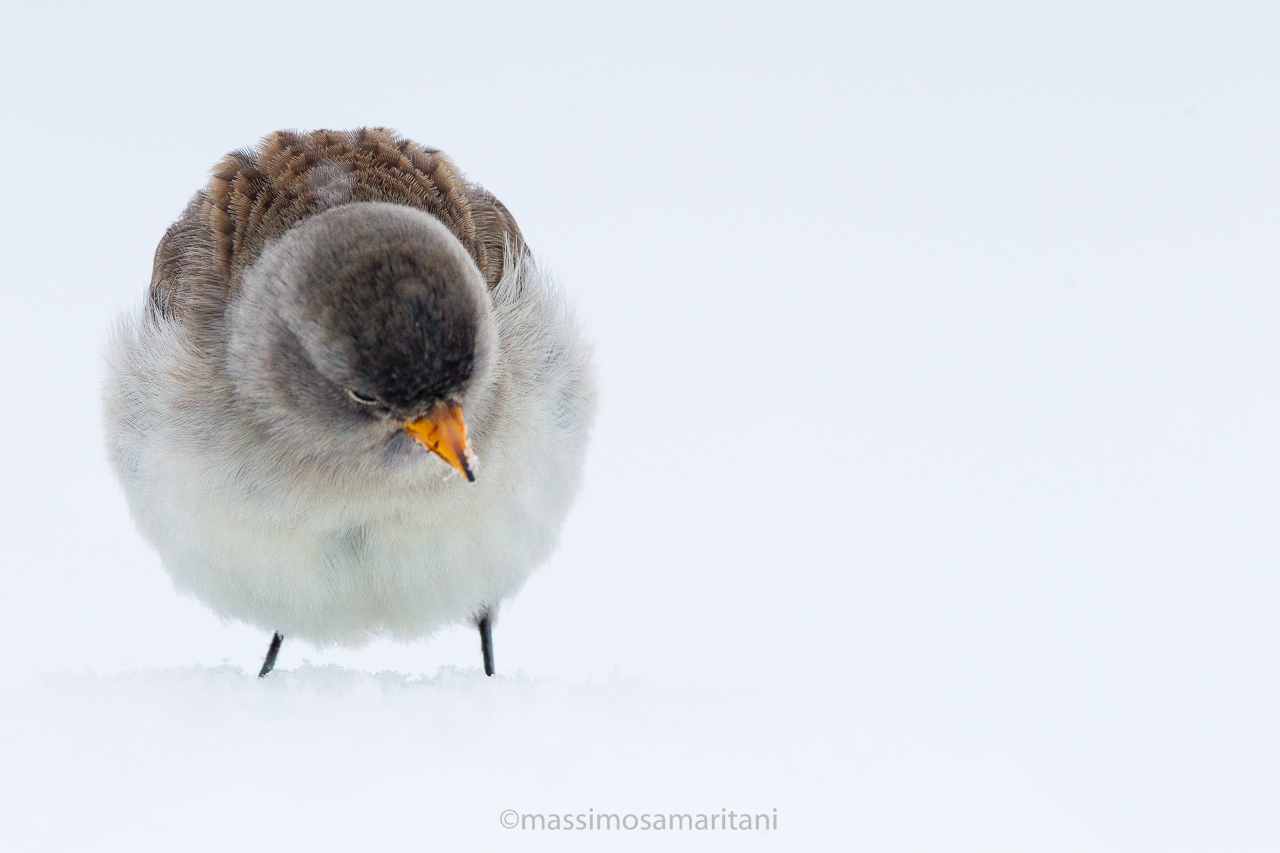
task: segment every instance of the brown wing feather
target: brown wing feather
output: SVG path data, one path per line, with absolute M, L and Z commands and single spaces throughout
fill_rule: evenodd
M 362 128 L 352 131 L 274 132 L 255 147 L 231 153 L 216 166 L 207 187 L 195 196 L 180 219 L 168 230 L 156 251 L 151 288 L 152 308 L 166 315 L 218 309 L 235 299 L 243 272 L 254 263 L 267 242 L 281 236 L 297 222 L 335 206 L 351 202 L 377 201 L 403 204 L 429 212 L 441 220 L 469 252 L 492 288 L 502 277 L 505 245 L 520 253 L 526 250 L 519 230 L 507 208 L 485 190 L 464 180 L 446 154 L 417 144 L 383 128 Z

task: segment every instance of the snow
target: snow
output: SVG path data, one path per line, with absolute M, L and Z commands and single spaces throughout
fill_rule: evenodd
M 613 4 L 585 12 L 581 4 L 249 4 L 14 4 L 0 33 L 7 127 L 0 237 L 8 327 L 0 339 L 9 417 L 0 418 L 0 692 L 0 785 L 0 848 L 98 849 L 147 837 L 164 849 L 241 846 L 236 831 L 282 848 L 382 836 L 397 850 L 537 846 L 537 835 L 500 830 L 502 808 L 701 808 L 779 806 L 779 849 L 928 849 L 1079 846 L 1066 812 L 1113 849 L 1142 853 L 1280 850 L 1280 535 L 1280 251 L 1280 8 L 1273 4 Z M 286 639 L 272 683 L 216 669 L 222 660 L 255 675 L 271 633 L 226 623 L 175 590 L 134 526 L 101 447 L 102 348 L 113 318 L 143 298 L 157 241 L 221 156 L 278 128 L 349 127 L 382 124 L 442 150 L 507 205 L 597 341 L 603 401 L 582 490 L 556 555 L 502 611 L 494 634 L 499 671 L 558 681 L 393 680 L 305 669 L 303 662 L 422 673 L 479 662 L 474 628 L 449 628 L 424 643 L 318 650 Z M 751 847 L 753 835 L 653 844 Z M 89 670 L 105 676 L 30 681 L 41 673 Z M 664 718 L 675 733 L 665 746 L 644 720 Z M 663 686 L 604 680 L 613 669 Z M 750 714 L 729 697 L 760 691 Z M 626 742 L 582 742 L 579 728 Z
M 785 702 L 672 688 L 620 677 L 583 683 L 519 676 L 486 678 L 477 670 L 442 669 L 432 677 L 306 665 L 261 679 L 232 666 L 132 671 L 110 676 L 71 674 L 41 677 L 0 697 L 1 757 L 6 849 L 176 850 L 357 849 L 700 849 L 833 849 L 897 850 L 1074 851 L 1098 849 L 1077 825 L 1048 805 L 1010 765 L 996 756 L 950 752 L 868 726 L 844 715 L 787 707 Z M 499 823 L 505 810 L 524 816 L 616 814 L 637 829 L 509 830 Z M 717 815 L 716 829 L 641 830 L 640 817 L 676 813 Z M 724 830 L 726 812 L 777 815 L 777 829 Z

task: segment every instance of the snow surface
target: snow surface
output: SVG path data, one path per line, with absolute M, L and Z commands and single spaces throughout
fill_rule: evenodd
M 906 731 L 928 743 L 1004 755 L 1031 783 L 975 754 L 885 740 L 878 765 L 845 757 L 848 822 L 822 817 L 823 756 L 841 753 L 806 733 L 803 773 L 745 773 L 677 758 L 710 736 L 693 711 L 670 710 L 688 729 L 675 746 L 608 767 L 564 735 L 544 786 L 504 743 L 484 700 L 509 688 L 489 683 L 472 703 L 486 738 L 466 745 L 525 795 L 519 804 L 442 772 L 434 788 L 404 772 L 418 834 L 519 845 L 496 824 L 507 805 L 642 808 L 679 783 L 727 808 L 734 785 L 780 800 L 780 838 L 860 839 L 949 851 L 986 835 L 1036 851 L 1071 833 L 1015 811 L 1035 787 L 1113 848 L 1140 853 L 1280 851 L 1280 535 L 1280 157 L 1280 5 L 1261 3 L 637 3 L 331 3 L 70 3 L 11 4 L 0 34 L 5 123 L 0 231 L 5 416 L 0 424 L 0 690 L 27 704 L 0 734 L 21 796 L 0 807 L 0 830 L 53 832 L 49 848 L 100 849 L 91 829 L 69 825 L 90 812 L 27 758 L 46 749 L 95 796 L 108 839 L 180 825 L 179 804 L 204 822 L 211 846 L 238 844 L 229 827 L 303 847 L 291 814 L 319 813 L 349 829 L 356 819 L 320 805 L 367 797 L 356 771 L 254 765 L 268 723 L 300 740 L 280 753 L 295 764 L 362 735 L 350 754 L 388 754 L 365 734 L 410 699 L 376 712 L 350 696 L 313 719 L 297 696 L 278 722 L 255 703 L 283 688 L 232 679 L 225 697 L 194 676 L 127 673 L 225 661 L 255 674 L 270 633 L 224 623 L 173 588 L 133 524 L 101 447 L 102 348 L 113 319 L 143 298 L 157 241 L 220 157 L 274 129 L 385 125 L 444 151 L 512 210 L 530 244 L 564 285 L 597 344 L 603 395 L 583 489 L 555 556 L 499 614 L 498 671 L 582 682 L 614 671 L 729 694 L 749 687 L 770 698 L 761 713 L 791 719 L 777 701 L 848 711 L 869 724 L 835 731 Z M 423 643 L 320 651 L 286 640 L 279 663 L 420 672 L 478 660 L 475 630 L 453 627 Z M 191 797 L 164 778 L 205 755 L 221 788 Z M 186 708 L 243 707 L 242 729 L 180 722 Z M 87 670 L 124 677 L 26 687 L 40 673 Z M 770 750 L 744 722 L 723 759 Z M 439 728 L 434 684 L 424 695 L 415 735 Z M 90 737 L 94 727 L 121 730 L 123 761 Z M 586 689 L 537 681 L 538 703 Z M 202 754 L 182 734 L 227 729 Z M 142 720 L 186 763 L 163 761 Z M 900 782 L 872 804 L 857 798 L 889 778 Z M 370 835 L 391 824 L 382 812 L 364 815 Z M 379 788 L 368 802 L 400 801 Z
M 3 820 L 0 843 L 9 850 L 474 849 L 778 849 L 1057 851 L 1098 849 L 1076 825 L 1042 801 L 1010 765 L 992 756 L 951 754 L 839 718 L 754 699 L 725 697 L 620 678 L 578 684 L 523 676 L 486 678 L 477 670 L 442 669 L 433 678 L 306 665 L 261 680 L 233 666 L 134 671 L 108 677 L 90 674 L 46 676 L 0 696 Z M 522 814 L 720 814 L 721 809 L 778 815 L 776 831 L 523 830 L 502 828 L 499 817 L 507 808 Z

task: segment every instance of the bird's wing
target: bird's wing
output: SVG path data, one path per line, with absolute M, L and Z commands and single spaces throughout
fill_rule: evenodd
M 527 251 L 522 234 L 513 216 L 501 202 L 480 186 L 468 183 L 466 188 L 476 235 L 477 251 L 472 252 L 490 288 L 495 288 L 502 277 L 507 261 L 513 262 Z

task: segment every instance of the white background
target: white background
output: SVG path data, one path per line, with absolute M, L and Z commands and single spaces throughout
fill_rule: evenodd
M 1263 850 L 1280 846 L 1280 582 L 1277 578 L 1280 442 L 1280 17 L 1266 4 L 891 4 L 876 6 L 619 5 L 307 4 L 287 7 L 29 3 L 6 11 L 1 43 L 0 236 L 4 296 L 0 615 L 0 687 L 17 687 L 39 672 L 258 663 L 269 639 L 178 596 L 132 524 L 104 458 L 99 398 L 108 326 L 145 293 L 155 244 L 221 155 L 276 129 L 386 125 L 449 155 L 512 209 L 531 245 L 573 296 L 596 343 L 604 396 L 582 493 L 556 556 L 504 610 L 495 638 L 500 670 L 576 680 L 612 673 L 779 697 L 935 742 L 1005 755 L 1052 801 L 1115 850 Z M 421 672 L 478 662 L 473 632 L 457 629 L 417 645 L 324 651 L 286 642 L 280 667 L 312 663 Z

